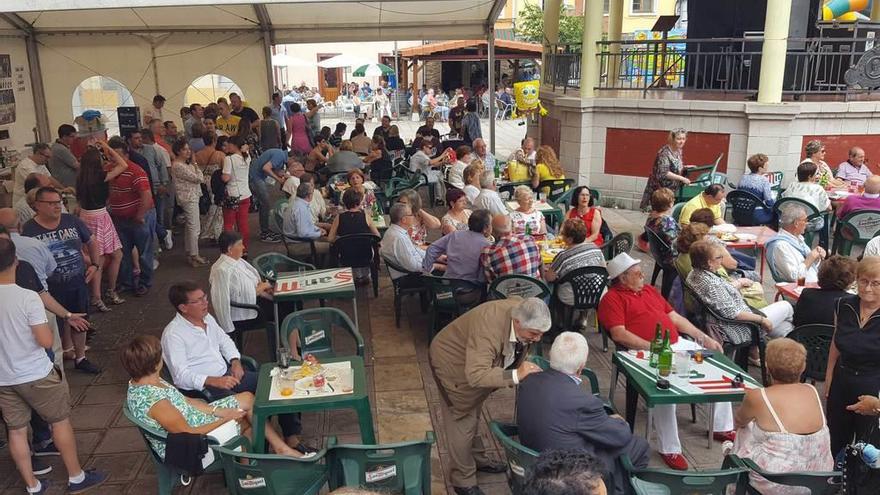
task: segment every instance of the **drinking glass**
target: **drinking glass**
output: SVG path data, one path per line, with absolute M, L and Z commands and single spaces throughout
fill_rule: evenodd
M 690 375 L 691 365 L 691 358 L 688 352 L 677 352 L 675 355 L 675 368 L 676 376 L 683 379 L 689 379 Z

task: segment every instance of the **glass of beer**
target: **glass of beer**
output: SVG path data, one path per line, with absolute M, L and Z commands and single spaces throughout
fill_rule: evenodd
M 800 276 L 797 280 L 797 285 L 798 287 L 802 287 L 805 286 L 805 278 L 804 276 Z

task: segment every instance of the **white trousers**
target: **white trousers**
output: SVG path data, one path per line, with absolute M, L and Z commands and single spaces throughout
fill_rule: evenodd
M 676 405 L 658 405 L 653 408 L 653 419 L 654 429 L 658 437 L 659 443 L 658 451 L 662 454 L 680 454 L 682 450 L 678 432 L 676 409 Z M 721 432 L 730 431 L 734 429 L 731 403 L 715 403 L 713 426 L 713 432 Z
M 199 249 L 198 242 L 200 231 L 200 223 L 199 206 L 198 201 L 193 201 L 189 202 L 178 202 L 184 212 L 185 220 L 185 250 L 188 255 L 193 256 L 199 255 Z
M 793 330 L 793 309 L 790 303 L 786 301 L 779 301 L 760 309 L 772 323 L 773 329 L 767 334 L 772 338 L 779 338 L 784 337 Z

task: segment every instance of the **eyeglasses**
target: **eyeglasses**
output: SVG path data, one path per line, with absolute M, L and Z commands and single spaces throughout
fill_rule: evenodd
M 857 284 L 861 287 L 869 287 L 873 290 L 877 290 L 880 289 L 880 281 L 876 280 L 859 279 Z
M 49 204 L 56 206 L 60 206 L 64 203 L 61 200 L 55 201 L 37 200 L 36 202 L 40 203 L 44 203 Z
M 206 294 L 202 294 L 204 295 L 200 297 L 193 301 L 189 301 L 185 304 L 193 304 L 206 303 L 208 302 L 208 298 Z

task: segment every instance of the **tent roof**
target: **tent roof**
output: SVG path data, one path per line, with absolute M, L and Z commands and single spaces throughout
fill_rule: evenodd
M 241 0 L 4 0 L 0 4 L 0 35 L 35 33 L 39 35 L 92 33 L 110 34 L 189 32 L 269 32 L 273 43 L 322 42 L 485 38 L 489 27 L 493 25 L 506 0 L 396 0 L 374 1 L 336 0 L 262 0 L 258 2 Z
M 457 40 L 432 43 L 398 50 L 401 57 L 407 59 L 434 60 L 482 60 L 487 58 L 488 46 L 487 40 Z M 495 46 L 496 58 L 540 58 L 542 54 L 542 48 L 541 44 L 517 41 L 503 40 L 495 40 Z

